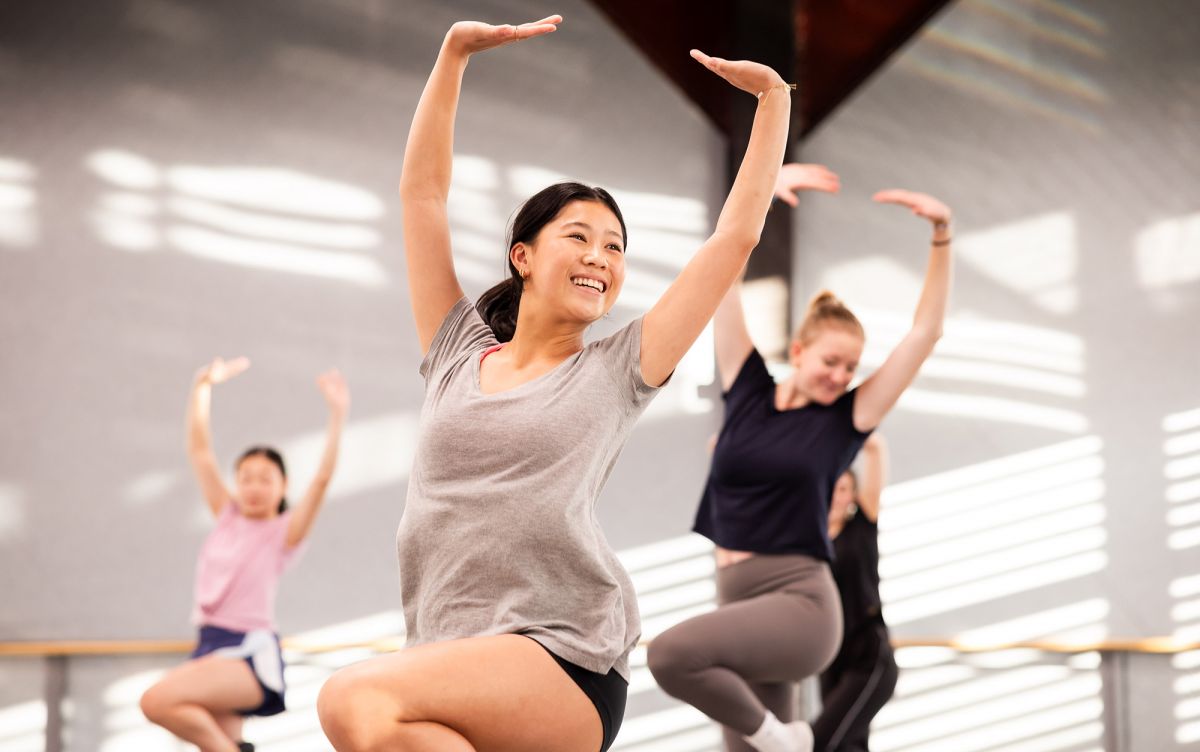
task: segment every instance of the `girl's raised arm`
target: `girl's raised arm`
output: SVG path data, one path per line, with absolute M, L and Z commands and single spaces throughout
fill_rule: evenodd
M 308 535 L 322 505 L 336 466 L 343 426 L 349 408 L 350 394 L 344 379 L 336 369 L 319 375 L 317 383 L 329 408 L 329 415 L 325 445 L 319 467 L 302 501 L 295 509 L 289 522 L 286 542 L 290 546 L 296 546 Z
M 211 397 L 212 386 L 227 381 L 247 369 L 250 364 L 247 358 L 241 357 L 226 361 L 218 357 L 197 372 L 189 396 L 185 421 L 188 456 L 203 495 L 214 517 L 218 515 L 233 496 L 224 482 L 212 447 L 210 425 Z

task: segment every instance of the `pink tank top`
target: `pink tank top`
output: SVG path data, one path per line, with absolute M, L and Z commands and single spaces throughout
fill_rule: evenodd
M 291 512 L 285 512 L 269 519 L 253 519 L 242 516 L 231 499 L 224 507 L 201 549 L 196 572 L 194 605 L 192 618 L 195 625 L 210 625 L 241 632 L 263 629 L 275 631 L 274 606 L 279 577 L 295 560 L 303 546 L 287 546 L 286 538 Z

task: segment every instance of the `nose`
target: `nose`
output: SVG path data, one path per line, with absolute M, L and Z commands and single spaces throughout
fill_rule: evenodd
M 589 245 L 583 257 L 583 262 L 588 265 L 600 268 L 607 268 L 608 264 L 607 259 L 600 249 L 593 245 Z

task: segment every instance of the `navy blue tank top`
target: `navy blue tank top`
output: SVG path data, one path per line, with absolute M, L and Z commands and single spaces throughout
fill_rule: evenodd
M 710 471 L 693 529 L 723 548 L 765 554 L 803 554 L 831 562 L 835 556 L 827 532 L 828 508 L 835 482 L 851 463 L 869 434 L 855 430 L 852 420 L 855 390 L 849 391 L 829 406 L 812 403 L 800 408 L 780 411 L 775 408 L 775 384 L 760 353 L 753 349 L 724 398 L 724 421 L 713 455 Z

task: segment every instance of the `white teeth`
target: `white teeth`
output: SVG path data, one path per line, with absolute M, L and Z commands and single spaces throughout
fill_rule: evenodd
M 596 280 L 585 278 L 575 278 L 571 280 L 575 285 L 589 287 L 600 292 L 604 292 L 604 286 L 602 282 Z

